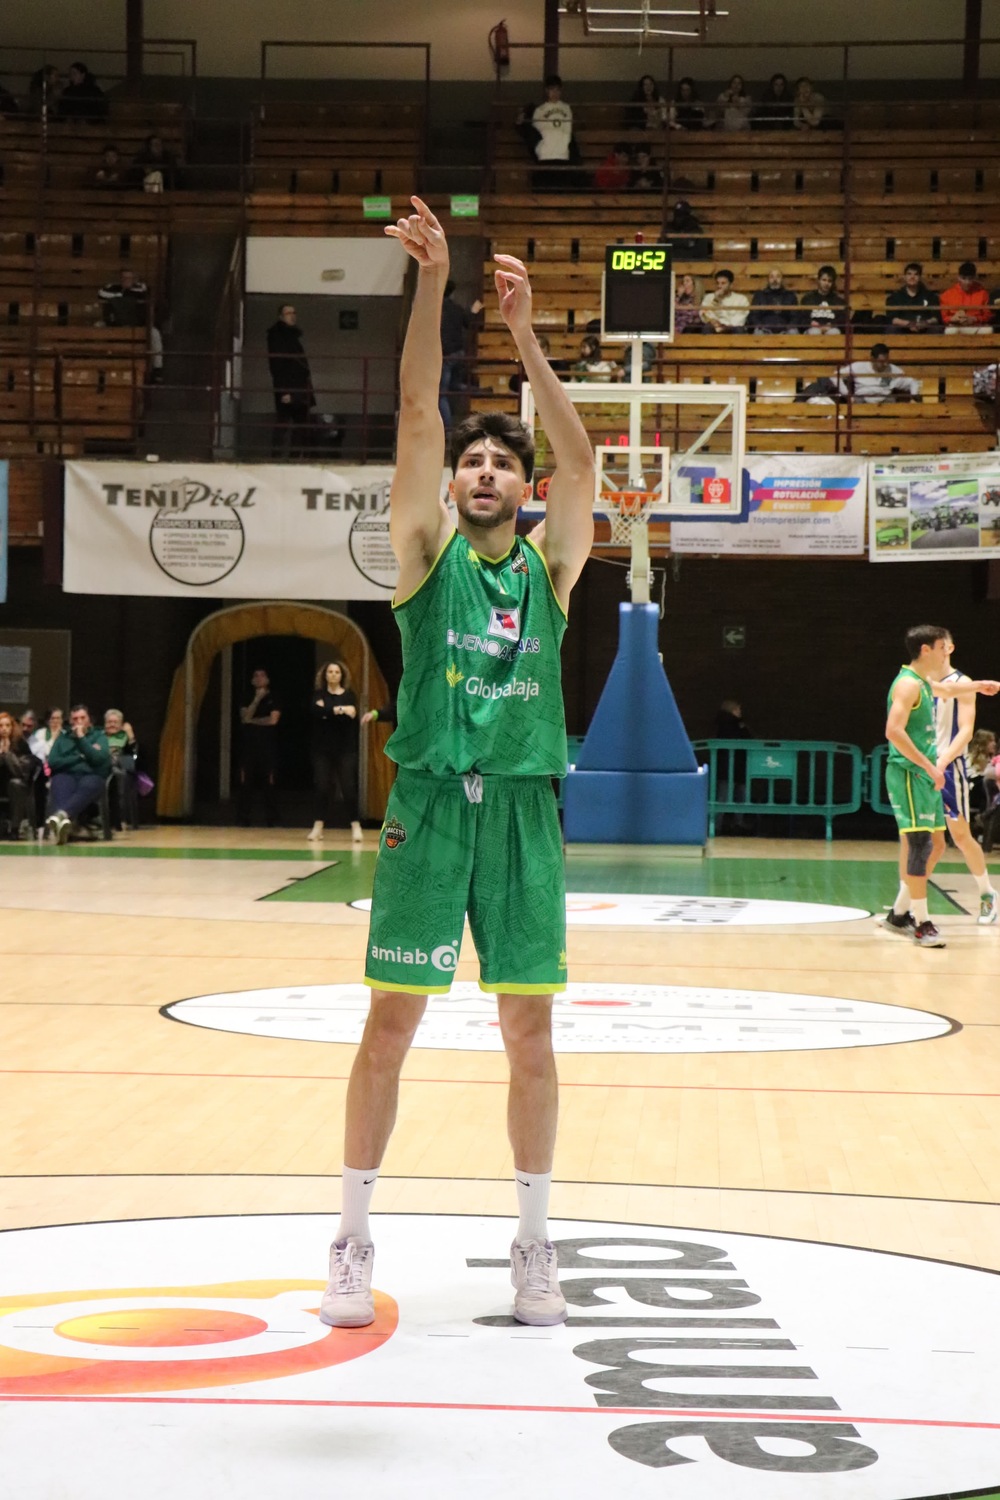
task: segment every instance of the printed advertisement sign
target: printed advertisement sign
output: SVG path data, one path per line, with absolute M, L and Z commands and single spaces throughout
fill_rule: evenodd
M 864 555 L 865 461 L 853 456 L 753 455 L 744 460 L 750 483 L 749 517 L 746 523 L 738 525 L 696 521 L 675 524 L 671 531 L 671 550 L 678 554 L 714 554 L 748 556 Z
M 306 599 L 390 599 L 399 571 L 389 542 L 389 492 L 394 470 L 391 465 L 326 468 L 274 465 L 67 463 L 65 473 L 64 589 L 70 593 Z
M 957 560 L 1000 557 L 1000 484 L 1000 454 L 898 457 L 869 463 L 869 559 L 875 562 Z

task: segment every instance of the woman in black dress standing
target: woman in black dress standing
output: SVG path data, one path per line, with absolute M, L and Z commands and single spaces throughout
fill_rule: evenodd
M 329 812 L 333 788 L 338 785 L 350 819 L 352 839 L 357 843 L 362 839 L 358 801 L 358 705 L 356 696 L 349 686 L 349 671 L 342 661 L 330 661 L 323 664 L 317 673 L 311 711 L 313 727 L 312 748 L 315 794 L 313 826 L 307 837 L 311 840 L 321 839 Z

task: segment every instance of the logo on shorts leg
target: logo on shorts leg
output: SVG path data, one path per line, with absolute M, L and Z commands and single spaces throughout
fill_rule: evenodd
M 447 945 L 442 945 L 434 949 L 431 954 L 431 963 L 437 969 L 444 972 L 453 972 L 457 967 L 458 960 L 457 947 L 457 942 Z
M 394 848 L 406 841 L 407 834 L 404 825 L 395 818 L 391 818 L 385 823 L 383 831 L 387 848 Z

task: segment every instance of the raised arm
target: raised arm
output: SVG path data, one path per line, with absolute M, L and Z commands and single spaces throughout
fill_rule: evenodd
M 940 790 L 944 783 L 944 774 L 916 746 L 906 730 L 909 716 L 919 699 L 920 688 L 912 679 L 905 679 L 896 683 L 893 692 L 886 725 L 886 737 L 897 750 L 932 779 L 936 788 Z
M 931 681 L 929 685 L 934 695 L 943 699 L 966 698 L 973 698 L 978 694 L 985 696 L 995 696 L 1000 690 L 1000 682 L 989 680 L 973 680 L 965 678 L 958 681 L 943 682 Z
M 594 456 L 590 441 L 575 409 L 538 343 L 531 321 L 531 290 L 526 267 L 514 257 L 499 254 L 496 259 L 501 268 L 495 274 L 501 314 L 513 337 L 533 395 L 536 411 L 553 453 L 555 468 L 549 485 L 544 522 L 531 535 L 545 557 L 556 594 L 564 610 L 568 610 L 569 598 L 593 545 Z
M 417 287 L 405 338 L 400 370 L 400 412 L 397 442 L 397 462 L 390 495 L 390 540 L 401 570 L 396 597 L 405 598 L 419 586 L 452 528 L 451 520 L 439 494 L 444 456 L 444 431 L 438 405 L 442 366 L 441 311 L 449 267 L 449 255 L 445 235 L 437 219 L 419 198 L 412 198 L 415 213 L 386 228 L 385 233 L 397 239 L 418 264 Z

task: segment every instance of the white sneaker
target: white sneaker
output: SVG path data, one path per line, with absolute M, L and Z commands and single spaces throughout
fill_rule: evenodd
M 354 820 L 351 824 L 351 836 L 353 842 L 361 842 L 363 839 L 363 831 L 360 822 Z
M 46 831 L 50 834 L 54 843 L 58 845 L 65 845 L 68 840 L 72 824 L 68 816 L 63 811 L 57 811 L 49 816 L 46 820 Z
M 980 895 L 980 911 L 977 920 L 978 925 L 991 925 L 996 924 L 1000 915 L 1000 899 L 996 890 L 992 889 Z
M 306 839 L 313 841 L 322 839 L 324 830 L 324 825 L 322 821 L 316 820 Z
M 372 1323 L 375 1317 L 374 1300 L 371 1288 L 374 1249 L 371 1243 L 352 1237 L 342 1241 L 335 1241 L 330 1248 L 330 1280 L 321 1302 L 320 1319 L 327 1326 L 344 1328 L 361 1327 Z
M 539 1240 L 515 1241 L 511 1245 L 511 1282 L 515 1289 L 514 1316 L 521 1323 L 536 1326 L 550 1326 L 566 1321 L 567 1305 L 560 1289 L 557 1272 L 557 1254 L 552 1242 Z

